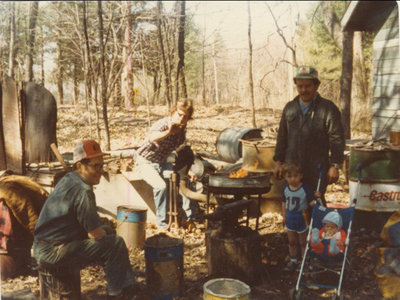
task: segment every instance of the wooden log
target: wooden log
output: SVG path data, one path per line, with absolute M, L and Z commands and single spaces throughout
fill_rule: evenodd
M 66 172 L 70 171 L 70 169 L 66 164 L 63 157 L 62 156 L 58 149 L 57 145 L 55 143 L 51 143 L 50 146 L 51 149 L 56 157 L 63 167 Z
M 40 299 L 59 300 L 79 300 L 81 296 L 80 269 L 78 268 L 70 270 L 68 267 L 60 268 L 48 268 L 43 266 L 39 266 Z
M 232 278 L 240 280 L 248 284 L 256 284 L 260 278 L 261 258 L 261 240 L 258 232 L 247 227 L 241 227 L 240 232 L 238 232 L 237 236 L 226 236 L 217 229 L 210 229 L 206 231 L 206 253 L 209 276 L 216 278 Z

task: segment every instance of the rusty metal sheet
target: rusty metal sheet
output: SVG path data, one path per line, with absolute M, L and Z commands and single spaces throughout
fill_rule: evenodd
M 24 141 L 25 159 L 27 163 L 48 162 L 53 160 L 54 156 L 51 150 L 50 145 L 53 143 L 57 143 L 56 134 L 57 110 L 56 100 L 52 94 L 45 88 L 32 82 L 23 83 L 22 93 L 20 94 L 25 98 L 22 102 L 24 105 L 24 119 L 25 117 L 24 128 L 25 137 Z
M 2 88 L 2 112 L 3 130 L 4 142 L 7 166 L 7 169 L 19 174 L 24 174 L 24 169 L 25 165 L 23 147 L 23 142 L 20 123 L 22 115 L 20 110 L 21 106 L 17 88 L 15 81 L 8 77 L 3 81 Z
M 7 166 L 6 162 L 5 149 L 4 141 L 3 132 L 2 118 L 0 117 L 0 170 L 6 170 Z M 2 87 L 1 89 L 2 84 L 0 81 L 0 116 L 2 115 Z

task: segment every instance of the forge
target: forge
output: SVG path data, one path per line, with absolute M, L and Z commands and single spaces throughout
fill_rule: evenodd
M 270 173 L 255 173 L 249 172 L 245 177 L 235 178 L 228 177 L 231 172 L 218 173 L 210 174 L 205 182 L 204 186 L 207 193 L 207 201 L 205 218 L 207 219 L 206 242 L 206 253 L 209 276 L 216 278 L 220 277 L 237 279 L 252 285 L 257 282 L 259 278 L 261 263 L 261 242 L 258 225 L 258 221 L 260 213 L 260 204 L 262 195 L 268 192 L 271 188 L 270 179 Z M 211 194 L 214 194 L 218 204 L 217 208 L 211 213 L 209 208 L 210 204 L 209 200 Z M 256 220 L 254 228 L 252 228 L 249 222 L 250 216 L 250 208 L 256 206 L 255 216 Z M 252 198 L 255 195 L 259 197 Z

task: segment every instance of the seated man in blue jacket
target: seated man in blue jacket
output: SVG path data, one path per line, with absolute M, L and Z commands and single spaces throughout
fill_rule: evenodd
M 34 255 L 39 265 L 44 265 L 48 267 L 65 267 L 80 266 L 93 262 L 99 262 L 103 264 L 107 282 L 107 299 L 123 299 L 128 294 L 133 296 L 135 292 L 133 271 L 129 259 L 128 251 L 124 241 L 120 236 L 114 234 L 111 227 L 103 226 L 97 213 L 95 197 L 93 186 L 98 184 L 103 173 L 103 156 L 106 154 L 102 152 L 98 143 L 92 140 L 80 142 L 75 148 L 73 156 L 74 166 L 74 171 L 68 173 L 59 181 L 54 190 L 49 196 L 42 209 L 34 231 Z

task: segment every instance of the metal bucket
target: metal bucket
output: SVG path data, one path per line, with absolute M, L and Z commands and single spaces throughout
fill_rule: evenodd
M 195 158 L 193 163 L 190 169 L 197 177 L 197 180 L 200 181 L 206 173 L 207 174 L 208 174 L 215 171 L 216 168 L 209 162 L 205 160 L 197 158 Z
M 220 132 L 216 142 L 216 148 L 217 152 L 222 159 L 227 162 L 233 163 L 239 160 L 242 156 L 242 144 L 240 140 L 245 140 L 252 139 L 261 138 L 261 134 L 262 130 L 255 128 L 249 128 L 231 127 L 227 128 Z
M 143 248 L 145 239 L 145 232 L 147 213 L 147 209 L 132 206 L 127 205 L 123 206 L 117 206 L 117 234 L 121 236 L 124 240 L 128 248 Z
M 243 165 L 242 168 L 248 171 L 255 172 L 272 172 L 275 167 L 275 163 L 273 160 L 275 149 L 275 145 L 267 142 L 261 139 L 253 139 L 249 140 L 242 140 Z
M 147 239 L 145 242 L 145 254 L 146 276 L 146 283 L 152 299 L 157 300 L 171 300 L 182 295 L 183 291 L 183 240 L 160 234 Z
M 249 299 L 249 295 L 251 291 L 250 287 L 246 284 L 238 280 L 229 278 L 217 278 L 219 279 L 214 279 L 206 282 L 203 287 L 204 294 L 203 295 L 203 300 L 226 300 L 230 299 L 239 300 L 245 300 Z

